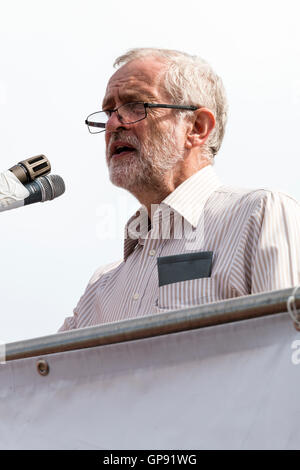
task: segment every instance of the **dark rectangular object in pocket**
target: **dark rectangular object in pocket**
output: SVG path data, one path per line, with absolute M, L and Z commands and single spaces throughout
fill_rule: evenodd
M 211 251 L 195 252 L 162 257 L 157 258 L 159 283 L 159 287 L 164 285 L 182 281 L 197 279 L 211 276 L 211 272 L 213 252 Z

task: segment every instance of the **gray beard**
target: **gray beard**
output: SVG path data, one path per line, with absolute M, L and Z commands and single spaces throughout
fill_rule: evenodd
M 157 130 L 154 132 L 141 144 L 135 136 L 126 135 L 126 131 L 120 131 L 112 138 L 107 151 L 115 140 L 123 140 L 132 145 L 137 149 L 132 156 L 111 159 L 108 163 L 110 180 L 114 185 L 124 188 L 131 192 L 140 191 L 149 188 L 153 190 L 161 190 L 165 175 L 171 171 L 175 167 L 178 162 L 183 160 L 184 149 L 178 149 L 175 128 L 172 133 L 168 135 L 163 134 Z

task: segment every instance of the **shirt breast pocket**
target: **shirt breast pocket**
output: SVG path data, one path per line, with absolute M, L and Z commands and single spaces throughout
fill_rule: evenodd
M 158 267 L 159 293 L 157 305 L 158 311 L 186 308 L 211 302 L 215 300 L 216 296 L 214 279 L 211 276 L 212 262 L 213 252 L 191 252 L 178 255 L 169 256 L 158 258 Z

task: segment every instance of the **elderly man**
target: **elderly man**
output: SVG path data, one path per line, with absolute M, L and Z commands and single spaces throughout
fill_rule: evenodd
M 222 185 L 213 168 L 213 160 L 221 145 L 227 118 L 227 104 L 222 82 L 207 63 L 200 58 L 176 51 L 156 49 L 134 49 L 117 59 L 115 63 L 119 68 L 109 80 L 101 111 L 91 115 L 85 120 L 91 132 L 105 132 L 107 165 L 112 183 L 131 192 L 141 203 L 141 209 L 125 225 L 124 259 L 96 271 L 74 311 L 74 315 L 66 319 L 60 331 L 83 327 L 213 302 L 224 299 L 293 286 L 300 283 L 300 207 L 296 201 L 285 195 L 261 189 L 249 190 Z

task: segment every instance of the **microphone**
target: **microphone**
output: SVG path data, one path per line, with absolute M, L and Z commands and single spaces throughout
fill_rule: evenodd
M 44 202 L 53 199 L 62 195 L 65 191 L 65 184 L 63 180 L 60 176 L 56 175 L 49 175 L 40 177 L 29 183 L 24 185 L 26 189 L 28 194 L 25 198 L 20 200 L 16 200 L 12 202 L 6 203 L 1 207 L 0 203 L 0 212 L 28 205 L 33 203 L 40 202 Z
M 37 202 L 44 202 L 53 199 L 62 195 L 65 191 L 65 184 L 63 180 L 60 176 L 56 175 L 50 175 L 48 176 L 43 176 L 30 183 L 25 185 L 25 187 L 29 192 L 29 196 L 24 199 L 24 205 L 31 204 Z
M 41 154 L 27 159 L 20 162 L 9 169 L 18 179 L 21 183 L 25 185 L 29 183 L 39 177 L 43 176 L 51 172 L 51 166 L 49 161 L 46 156 Z

